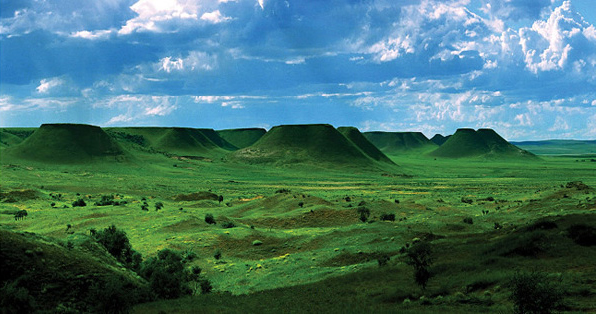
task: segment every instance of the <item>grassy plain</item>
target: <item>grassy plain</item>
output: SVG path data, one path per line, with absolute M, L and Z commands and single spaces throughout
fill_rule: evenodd
M 347 312 L 511 312 L 509 279 L 518 270 L 538 270 L 562 279 L 565 290 L 565 311 L 596 311 L 595 264 L 596 246 L 580 246 L 567 236 L 567 228 L 574 224 L 596 225 L 596 190 L 567 186 L 568 182 L 579 181 L 596 188 L 596 163 L 577 157 L 546 157 L 525 161 L 432 158 L 416 154 L 389 156 L 398 166 L 379 171 L 337 167 L 332 169 L 307 164 L 299 167 L 251 165 L 232 162 L 221 155 L 199 160 L 137 150 L 128 145 L 135 158 L 117 163 L 98 162 L 81 165 L 62 165 L 24 161 L 2 154 L 1 192 L 28 191 L 0 204 L 0 229 L 34 233 L 77 244 L 87 240 L 90 228 L 101 229 L 113 224 L 127 233 L 134 249 L 147 257 L 164 248 L 195 252 L 199 257 L 188 266 L 198 265 L 213 284 L 215 293 L 138 305 L 136 312 Z M 431 242 L 435 262 L 432 267 L 433 276 L 424 291 L 415 284 L 412 271 L 400 249 L 420 240 Z M 201 191 L 210 191 L 224 198 L 223 202 L 201 199 L 177 201 L 175 197 Z M 94 206 L 102 195 L 112 195 L 128 204 L 119 206 Z M 372 212 L 366 223 L 361 222 L 356 210 L 364 206 Z M 16 221 L 10 213 L 26 209 L 29 217 Z M 533 227 L 537 221 L 555 222 L 555 228 Z M 88 203 L 86 207 L 71 207 L 72 202 L 81 197 Z M 216 225 L 205 224 L 204 218 L 209 212 L 215 216 Z M 395 214 L 396 221 L 380 221 L 380 215 Z M 390 257 L 388 265 L 380 267 L 377 260 L 385 255 Z M 237 227 L 223 229 L 222 222 L 232 221 Z M 148 211 L 140 210 L 144 199 L 150 206 Z M 165 207 L 158 211 L 152 206 L 161 201 Z M 473 224 L 464 223 L 463 218 L 472 218 Z M 221 251 L 222 258 L 214 258 L 215 251 Z M 57 200 L 50 195 L 62 194 Z

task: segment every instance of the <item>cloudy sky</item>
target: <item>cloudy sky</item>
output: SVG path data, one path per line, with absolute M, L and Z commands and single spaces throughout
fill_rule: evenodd
M 38 126 L 42 123 L 67 122 L 111 126 L 174 126 L 205 127 L 217 129 L 303 123 L 329 123 L 336 126 L 351 125 L 363 130 L 422 131 L 429 137 L 436 133 L 450 134 L 460 127 L 491 127 L 510 140 L 558 138 L 596 139 L 596 11 L 592 0 L 239 0 L 0 0 L 0 126 Z

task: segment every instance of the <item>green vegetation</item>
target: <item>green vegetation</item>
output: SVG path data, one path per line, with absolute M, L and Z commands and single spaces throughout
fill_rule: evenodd
M 385 153 L 391 155 L 405 153 L 410 153 L 414 152 L 419 153 L 428 151 L 437 148 L 436 144 L 432 142 L 423 134 L 419 132 L 366 132 L 362 134 L 373 144 Z
M 560 285 L 560 278 L 554 278 L 546 275 L 540 272 L 532 272 L 530 273 L 516 273 L 511 281 L 511 294 L 510 298 L 514 303 L 515 309 L 515 313 L 552 313 L 561 307 L 563 303 L 563 292 Z
M 244 148 L 250 146 L 260 139 L 266 132 L 266 130 L 261 128 L 246 128 L 242 129 L 234 129 L 218 130 L 217 133 L 225 140 L 239 149 Z
M 2 308 L 33 312 L 135 312 L 142 313 L 177 312 L 282 312 L 479 313 L 512 312 L 519 304 L 512 296 L 515 273 L 530 274 L 538 268 L 550 285 L 565 296 L 556 311 L 594 312 L 594 270 L 596 214 L 596 175 L 591 162 L 577 162 L 577 157 L 505 158 L 446 158 L 424 155 L 422 150 L 388 156 L 397 166 L 377 161 L 345 135 L 356 130 L 317 125 L 282 128 L 259 139 L 255 145 L 232 152 L 209 139 L 214 149 L 177 151 L 169 150 L 158 140 L 164 136 L 193 137 L 194 131 L 168 132 L 174 128 L 110 128 L 106 133 L 123 149 L 126 160 L 93 156 L 93 162 L 71 163 L 24 159 L 4 151 L 15 149 L 26 141 L 2 146 L 0 157 L 0 283 Z M 258 156 L 254 165 L 244 154 Z M 72 207 L 80 199 L 87 205 Z M 13 219 L 22 210 L 28 215 Z

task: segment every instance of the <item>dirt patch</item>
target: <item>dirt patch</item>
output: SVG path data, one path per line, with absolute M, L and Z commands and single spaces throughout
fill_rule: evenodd
M 244 238 L 238 239 L 232 238 L 228 236 L 220 236 L 212 247 L 221 250 L 223 255 L 231 255 L 240 258 L 252 260 L 266 259 L 275 257 L 286 254 L 290 254 L 318 249 L 320 245 L 320 240 L 310 240 L 306 237 L 301 236 L 284 239 L 274 237 L 266 236 L 262 234 L 255 234 Z M 252 243 L 257 239 L 263 243 L 256 246 Z
M 6 192 L 0 192 L 0 201 L 8 203 L 13 203 L 23 201 L 38 199 L 41 197 L 41 193 L 37 191 L 29 189 L 24 190 L 17 190 Z
M 288 229 L 315 227 L 327 227 L 344 226 L 358 223 L 358 216 L 355 210 L 351 209 L 343 209 L 339 210 L 328 208 L 323 208 L 310 211 L 297 216 L 285 218 L 269 217 L 254 219 L 247 219 L 242 221 L 247 224 L 265 228 Z
M 205 228 L 207 225 L 205 221 L 196 217 L 191 217 L 191 218 L 163 227 L 162 230 L 168 232 L 186 232 Z
M 198 192 L 187 194 L 178 194 L 178 195 L 174 197 L 174 201 L 192 201 L 209 200 L 213 200 L 217 201 L 218 199 L 218 195 L 214 193 L 202 191 L 203 192 Z
M 394 253 L 370 252 L 361 252 L 355 253 L 347 252 L 343 252 L 338 255 L 320 264 L 320 266 L 325 267 L 338 267 L 351 265 L 365 263 L 370 261 L 377 260 L 385 256 L 390 256 Z

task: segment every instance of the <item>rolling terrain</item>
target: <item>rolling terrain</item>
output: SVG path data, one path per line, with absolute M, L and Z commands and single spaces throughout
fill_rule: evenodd
M 386 155 L 368 142 L 356 128 L 337 128 L 327 125 L 276 126 L 251 145 L 236 150 L 238 142 L 214 140 L 197 129 L 155 128 L 108 128 L 102 131 L 110 139 L 85 151 L 77 136 L 51 137 L 55 145 L 37 146 L 46 149 L 76 145 L 86 162 L 61 162 L 44 152 L 31 159 L 18 155 L 38 143 L 39 130 L 10 129 L 0 155 L 0 259 L 4 270 L 0 282 L 7 296 L 23 295 L 21 305 L 44 311 L 106 311 L 107 300 L 119 300 L 119 305 L 138 313 L 320 312 L 487 313 L 512 311 L 511 280 L 517 272 L 540 271 L 565 290 L 561 312 L 596 312 L 594 280 L 596 272 L 593 262 L 596 252 L 596 173 L 592 162 L 577 162 L 577 157 L 557 156 L 511 158 L 521 153 L 492 131 L 465 131 L 463 135 L 454 134 L 443 146 L 475 152 L 464 158 L 446 158 L 414 153 Z M 191 295 L 170 300 L 152 298 L 148 293 L 150 283 L 97 244 L 91 230 L 99 231 L 113 225 L 126 232 L 131 246 L 147 261 L 166 248 L 182 253 L 188 270 L 198 267 L 213 286 L 213 293 L 204 293 L 195 286 Z M 421 242 L 431 246 L 433 261 L 430 268 L 432 274 L 425 289 L 417 285 L 407 256 L 410 248 Z M 110 295 L 99 293 L 108 287 L 129 292 Z M 106 151 L 127 157 L 124 162 L 106 155 Z M 117 297 L 130 294 L 129 303 Z M 88 132 L 98 132 L 96 128 L 80 127 Z M 27 211 L 27 216 L 16 218 L 21 210 Z M 87 206 L 73 206 L 82 199 Z M 41 278 L 35 286 L 31 278 Z M 497 154 L 506 158 L 491 158 Z

